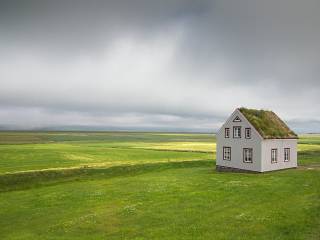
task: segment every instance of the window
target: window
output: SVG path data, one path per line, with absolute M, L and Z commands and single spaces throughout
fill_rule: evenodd
M 229 138 L 230 134 L 230 128 L 225 128 L 225 138 Z
M 231 159 L 231 147 L 223 147 L 223 160 L 227 160 L 230 161 Z
M 237 116 L 236 116 L 233 121 L 234 122 L 241 122 L 241 119 Z
M 245 138 L 250 139 L 251 137 L 251 128 L 245 128 Z
M 233 138 L 241 138 L 241 127 L 239 126 L 234 126 L 233 129 Z
M 290 160 L 290 148 L 284 148 L 284 161 L 287 162 Z
M 253 161 L 253 149 L 251 148 L 244 148 L 243 151 L 243 162 L 246 163 L 252 163 Z
M 271 163 L 277 163 L 277 149 L 271 149 Z

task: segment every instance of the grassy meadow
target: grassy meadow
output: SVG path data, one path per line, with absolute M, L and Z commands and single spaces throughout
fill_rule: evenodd
M 300 135 L 298 150 L 299 167 L 295 169 L 259 174 L 229 173 L 219 173 L 215 171 L 215 136 L 210 134 L 149 133 L 107 132 L 0 132 L 0 239 L 169 239 L 320 239 L 320 135 Z

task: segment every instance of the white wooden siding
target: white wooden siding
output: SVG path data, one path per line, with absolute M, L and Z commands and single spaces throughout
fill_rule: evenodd
M 234 112 L 218 132 L 217 135 L 217 142 L 216 165 L 223 166 L 261 172 L 261 144 L 262 138 L 259 134 L 248 121 L 244 117 L 239 110 L 235 110 Z M 243 160 L 243 148 L 253 148 L 253 163 L 245 163 Z M 231 161 L 223 160 L 223 146 L 227 147 L 231 147 Z M 233 126 L 241 126 L 241 138 L 233 138 Z M 245 128 L 251 128 L 251 138 L 249 139 L 245 138 Z M 230 128 L 230 138 L 225 138 L 224 134 L 225 132 L 224 128 Z M 241 120 L 241 122 L 233 122 L 233 120 L 237 115 Z
M 295 139 L 267 139 L 262 142 L 262 171 L 271 171 L 280 169 L 291 168 L 297 167 L 297 140 Z M 277 163 L 271 163 L 271 149 L 277 149 Z M 284 149 L 289 147 L 290 151 L 290 158 L 288 162 L 284 162 Z
M 216 157 L 216 165 L 247 170 L 260 172 L 277 170 L 287 168 L 292 168 L 297 167 L 297 139 L 264 139 L 243 115 L 237 108 L 219 130 L 216 136 L 217 140 Z M 245 163 L 243 160 L 243 148 L 253 148 L 253 163 Z M 231 147 L 231 160 L 223 160 L 223 147 Z M 241 126 L 241 138 L 233 138 L 233 126 Z M 277 163 L 271 163 L 271 149 L 277 149 Z M 284 161 L 284 148 L 290 148 L 290 160 L 287 162 Z M 251 139 L 245 138 L 245 128 L 251 128 Z M 225 138 L 225 128 L 230 128 L 229 138 Z M 233 122 L 233 120 L 237 115 L 241 120 L 241 122 Z

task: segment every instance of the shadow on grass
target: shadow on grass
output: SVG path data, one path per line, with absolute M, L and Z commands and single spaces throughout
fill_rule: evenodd
M 153 163 L 129 165 L 114 166 L 106 168 L 98 167 L 85 167 L 65 169 L 56 169 L 33 171 L 14 173 L 0 175 L 0 192 L 12 191 L 57 184 L 66 182 L 102 178 L 109 178 L 121 176 L 133 176 L 155 171 L 161 171 L 171 169 L 185 168 L 202 167 L 215 167 L 215 161 L 211 160 L 194 160 L 192 161 L 170 162 Z

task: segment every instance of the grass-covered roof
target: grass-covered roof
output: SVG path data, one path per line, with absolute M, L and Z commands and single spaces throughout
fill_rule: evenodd
M 274 112 L 265 110 L 260 110 L 243 108 L 239 108 L 240 111 L 246 118 L 255 128 L 260 134 L 263 138 L 267 139 L 282 138 L 298 138 L 297 134 L 296 134 L 277 116 Z

